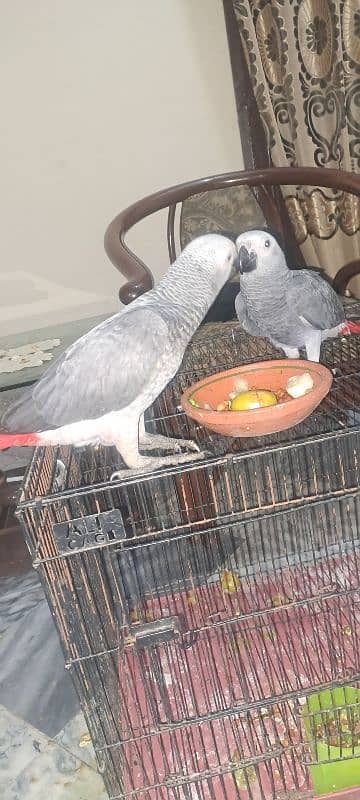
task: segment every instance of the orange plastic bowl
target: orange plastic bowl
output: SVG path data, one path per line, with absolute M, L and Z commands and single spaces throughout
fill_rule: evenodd
M 202 425 L 222 435 L 234 437 L 253 437 L 279 432 L 292 427 L 306 419 L 319 404 L 329 391 L 333 378 L 332 373 L 325 367 L 317 363 L 300 360 L 285 359 L 260 362 L 236 368 L 210 376 L 191 386 L 183 395 L 181 399 L 182 408 L 187 415 Z M 250 389 L 264 389 L 274 391 L 284 390 L 289 378 L 308 371 L 312 377 L 314 385 L 306 394 L 299 398 L 287 400 L 276 405 L 240 411 L 227 411 L 219 412 L 202 408 L 207 403 L 213 409 L 228 399 L 231 392 L 233 392 L 236 378 L 242 377 L 247 380 Z M 199 404 L 200 408 L 194 407 L 190 400 Z

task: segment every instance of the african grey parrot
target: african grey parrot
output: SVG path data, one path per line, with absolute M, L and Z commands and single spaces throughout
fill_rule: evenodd
M 346 333 L 360 333 L 360 325 L 345 319 L 343 306 L 340 299 L 327 281 L 318 273 L 309 269 L 289 269 L 284 254 L 274 237 L 267 232 L 254 230 L 237 236 L 236 244 L 239 254 L 240 280 L 240 291 L 236 298 L 235 305 L 238 318 L 244 329 L 252 335 L 268 338 L 274 346 L 282 348 L 288 358 L 299 358 L 299 348 L 305 347 L 308 360 L 319 362 L 322 340 Z
M 115 445 L 128 468 L 146 471 L 199 458 L 202 454 L 178 455 L 181 447 L 198 451 L 197 445 L 191 441 L 174 439 L 146 433 L 143 414 L 178 371 L 187 345 L 222 287 L 229 277 L 238 255 L 234 243 L 221 235 L 209 234 L 193 240 L 170 267 L 159 285 L 87 333 L 68 348 L 50 367 L 39 381 L 5 412 L 0 422 L 0 442 L 0 450 L 15 445 L 72 444 L 76 446 L 91 444 Z M 139 453 L 139 447 L 144 450 L 163 449 L 174 454 L 161 457 L 148 457 Z

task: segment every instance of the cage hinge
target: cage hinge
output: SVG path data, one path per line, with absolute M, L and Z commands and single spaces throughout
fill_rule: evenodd
M 136 623 L 130 626 L 129 634 L 125 642 L 127 646 L 132 646 L 138 649 L 142 649 L 175 640 L 180 638 L 181 634 L 181 623 L 179 617 L 174 616 L 159 620 L 143 623 Z

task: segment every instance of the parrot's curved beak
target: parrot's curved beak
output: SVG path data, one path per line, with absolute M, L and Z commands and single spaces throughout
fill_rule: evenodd
M 249 251 L 244 245 L 240 245 L 239 252 L 239 270 L 241 274 L 255 270 L 257 265 L 257 257 L 255 251 Z

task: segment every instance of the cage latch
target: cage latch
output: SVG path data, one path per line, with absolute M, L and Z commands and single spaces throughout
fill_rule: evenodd
M 179 617 L 175 616 L 145 623 L 136 623 L 130 627 L 129 637 L 127 641 L 133 645 L 136 649 L 143 649 L 175 640 L 180 638 L 181 634 L 181 623 Z

